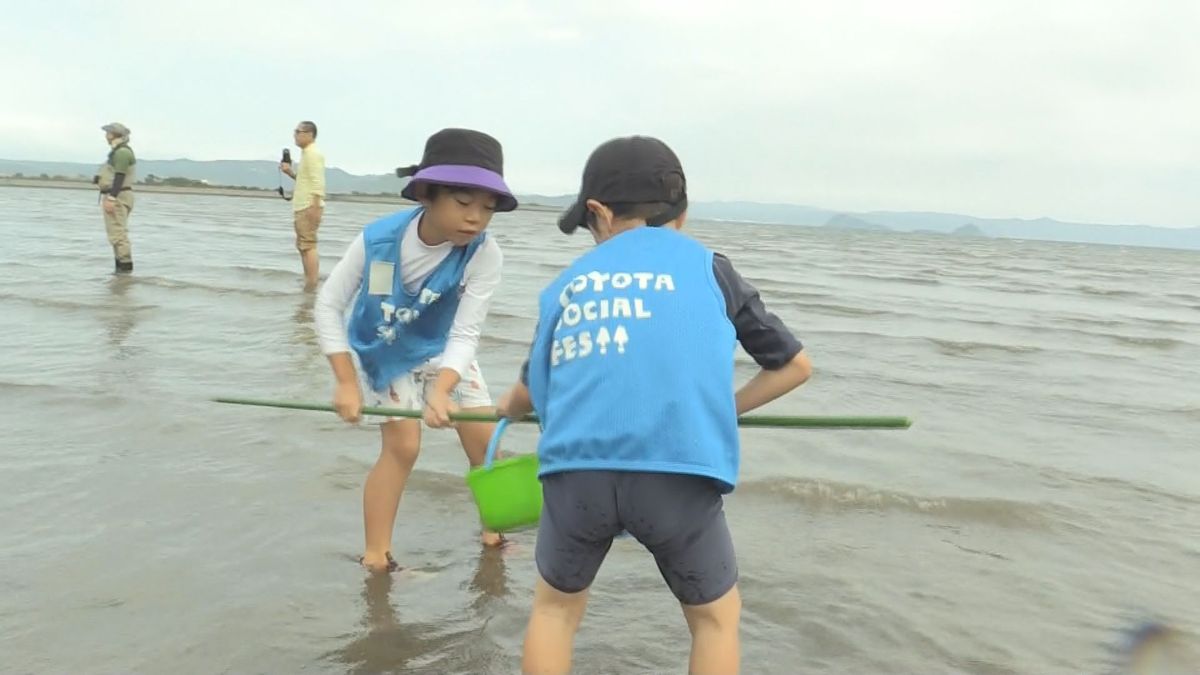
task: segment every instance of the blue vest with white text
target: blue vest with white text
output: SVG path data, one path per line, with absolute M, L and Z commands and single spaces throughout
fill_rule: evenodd
M 486 236 L 482 234 L 465 246 L 455 247 L 427 278 L 414 295 L 404 289 L 400 260 L 400 245 L 409 224 L 415 222 L 423 209 L 418 208 L 385 216 L 364 228 L 365 259 L 362 284 L 348 323 L 349 341 L 374 391 L 385 391 L 393 380 L 443 352 L 460 301 L 465 267 Z
M 710 477 L 718 481 L 723 492 L 732 491 L 737 481 L 740 451 L 733 383 L 736 336 L 713 270 L 713 253 L 701 244 L 669 227 L 641 227 L 616 235 L 580 257 L 542 292 L 539 301 L 539 319 L 529 361 L 528 388 L 542 427 L 538 450 L 540 475 L 573 470 L 616 470 L 679 473 Z

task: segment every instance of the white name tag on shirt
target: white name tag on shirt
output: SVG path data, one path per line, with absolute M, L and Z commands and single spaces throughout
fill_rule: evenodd
M 391 295 L 394 283 L 394 264 L 380 261 L 371 261 L 368 274 L 368 294 L 373 295 Z

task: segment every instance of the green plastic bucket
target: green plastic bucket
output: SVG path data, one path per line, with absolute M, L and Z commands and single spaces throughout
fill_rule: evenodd
M 542 491 L 538 475 L 538 462 L 536 454 L 519 455 L 495 461 L 495 454 L 501 437 L 509 422 L 508 418 L 501 418 L 489 443 L 483 466 L 470 468 L 466 476 L 466 482 L 473 494 L 484 527 L 495 532 L 505 532 L 527 528 L 538 523 L 542 507 Z

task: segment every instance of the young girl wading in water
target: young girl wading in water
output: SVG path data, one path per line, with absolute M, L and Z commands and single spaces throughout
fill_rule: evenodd
M 361 420 L 365 389 L 371 406 L 424 410 L 424 423 L 433 428 L 449 428 L 451 408 L 492 413 L 492 399 L 474 356 L 491 296 L 501 280 L 502 254 L 497 241 L 485 233 L 494 212 L 515 210 L 517 203 L 503 179 L 502 146 L 492 137 L 473 130 L 445 129 L 428 138 L 421 164 L 397 173 L 413 175 L 401 196 L 421 202 L 419 207 L 389 215 L 367 225 L 335 267 L 319 293 L 314 312 L 322 351 L 328 358 L 337 382 L 333 401 L 340 418 L 352 423 Z M 401 496 L 420 450 L 421 421 L 388 417 L 381 426 L 382 450 L 364 485 L 365 546 L 362 564 L 372 571 L 391 571 L 399 567 L 391 553 L 391 536 Z M 488 423 L 462 423 L 455 426 L 471 466 L 481 465 L 495 425 Z M 500 534 L 484 531 L 481 538 L 487 546 L 504 543 Z M 353 302 L 349 320 L 343 318 Z

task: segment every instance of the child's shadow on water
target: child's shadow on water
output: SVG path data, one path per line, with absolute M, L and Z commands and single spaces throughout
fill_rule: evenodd
M 478 558 L 475 574 L 472 578 L 469 587 L 474 596 L 471 607 L 477 612 L 485 610 L 492 602 L 501 601 L 509 595 L 508 576 L 504 558 L 505 551 L 501 549 L 492 547 L 485 547 Z
M 348 673 L 387 673 L 400 672 L 433 673 L 456 672 L 489 672 L 489 666 L 499 655 L 495 646 L 489 643 L 471 614 L 444 622 L 402 622 L 391 598 L 392 587 L 404 576 L 404 571 L 392 574 L 370 574 L 365 581 L 362 595 L 366 610 L 361 624 L 365 629 L 340 649 L 325 655 L 324 659 L 345 665 Z M 469 586 L 474 597 L 471 606 L 477 616 L 488 602 L 508 594 L 507 577 L 500 551 L 488 549 L 480 554 L 475 574 Z M 411 602 L 420 602 L 420 591 L 414 589 L 402 591 L 412 594 Z
M 433 673 L 436 669 L 437 653 L 445 651 L 448 646 L 463 638 L 463 631 L 453 631 L 449 626 L 436 623 L 402 623 L 391 603 L 390 594 L 394 581 L 393 574 L 370 574 L 364 585 L 363 595 L 366 611 L 362 624 L 365 630 L 339 650 L 326 655 L 327 659 L 346 665 L 349 673 L 360 673 L 422 672 L 423 667 Z

